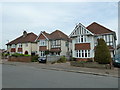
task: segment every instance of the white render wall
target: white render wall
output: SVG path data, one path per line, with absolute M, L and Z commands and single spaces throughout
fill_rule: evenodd
M 28 51 L 28 54 L 31 55 L 31 52 L 36 52 L 37 50 L 37 43 L 22 43 L 22 48 L 21 46 L 22 50 L 22 54 L 25 54 L 25 51 Z M 16 44 L 16 49 L 15 47 L 16 51 L 15 53 L 20 53 L 18 52 L 19 44 Z M 11 55 L 12 53 L 10 51 L 12 47 L 11 47 L 7 49 L 8 51 L 8 53 L 9 51 Z M 28 46 L 25 45 L 28 44 Z
M 27 43 L 28 45 L 27 47 L 25 42 L 24 44 L 23 42 L 22 46 L 23 54 L 25 54 L 25 51 L 28 51 L 28 54 L 31 55 L 32 47 L 31 43 Z
M 76 57 L 76 53 L 75 48 L 76 38 L 72 38 L 72 57 Z
M 66 41 L 62 40 L 61 41 L 61 51 L 60 55 L 65 55 L 66 56 L 68 49 L 66 46 Z

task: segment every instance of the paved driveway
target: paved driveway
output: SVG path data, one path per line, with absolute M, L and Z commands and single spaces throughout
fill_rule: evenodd
M 61 71 L 48 70 L 44 69 L 37 68 L 29 66 L 21 65 L 3 65 L 3 83 L 2 81 L 3 88 L 117 88 L 118 86 L 118 78 L 113 77 L 99 76 L 88 74 L 77 73 Z

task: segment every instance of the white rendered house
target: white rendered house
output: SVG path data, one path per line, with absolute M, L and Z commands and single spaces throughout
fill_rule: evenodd
M 97 44 L 97 39 L 99 38 L 103 38 L 108 46 L 110 50 L 111 54 L 111 58 L 112 57 L 115 55 L 116 43 L 116 35 L 114 31 L 110 30 L 103 26 L 95 22 L 92 23 L 92 24 L 87 27 L 86 27 L 80 23 L 78 25 L 77 24 L 75 28 L 70 35 L 70 37 L 72 40 L 72 55 L 75 59 L 76 57 L 76 60 L 87 60 L 91 58 L 94 58 L 95 47 Z

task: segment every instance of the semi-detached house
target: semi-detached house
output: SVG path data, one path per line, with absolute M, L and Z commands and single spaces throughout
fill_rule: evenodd
M 70 35 L 70 37 L 72 40 L 72 56 L 77 60 L 87 60 L 91 58 L 95 58 L 94 57 L 95 48 L 97 44 L 97 39 L 99 38 L 103 38 L 108 46 L 111 54 L 112 59 L 115 54 L 116 44 L 116 36 L 115 32 L 95 22 L 94 22 L 91 24 L 87 27 L 86 27 L 80 23 L 78 25 L 77 24 L 75 28 Z
M 21 34 L 21 36 L 6 44 L 7 46 L 7 50 L 10 54 L 10 55 L 15 53 L 26 54 L 32 55 L 33 53 L 33 55 L 37 53 L 36 50 L 37 52 L 37 43 L 35 41 L 37 37 L 37 35 L 31 32 L 32 33 L 28 33 L 25 31 L 24 31 L 22 36 Z
M 71 46 L 70 48 L 71 44 L 71 39 L 65 34 L 59 30 L 57 30 L 53 32 L 49 34 L 50 33 L 47 33 L 44 31 L 41 32 L 36 40 L 37 42 L 37 47 L 38 45 L 37 49 L 38 47 L 37 52 L 37 54 L 41 57 L 45 57 L 45 51 L 49 51 L 51 53 L 48 55 L 60 56 L 64 56 L 62 55 L 66 56 L 70 55 L 71 51 Z

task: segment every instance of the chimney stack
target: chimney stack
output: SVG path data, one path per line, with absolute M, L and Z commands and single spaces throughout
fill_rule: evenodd
M 23 33 L 23 37 L 24 37 L 28 34 L 27 33 L 25 30 Z

